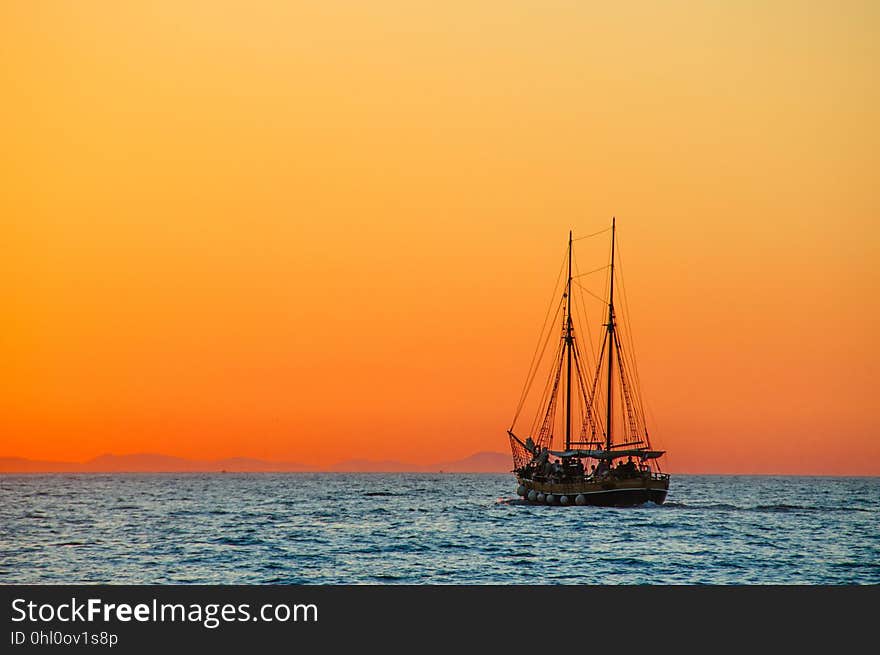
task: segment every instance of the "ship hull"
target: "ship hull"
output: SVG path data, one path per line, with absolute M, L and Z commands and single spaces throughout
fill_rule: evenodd
M 527 503 L 537 505 L 627 507 L 640 505 L 649 502 L 660 505 L 665 501 L 668 491 L 669 481 L 668 476 L 639 477 L 626 479 L 582 480 L 563 482 L 538 481 L 528 478 L 518 477 L 520 494 Z

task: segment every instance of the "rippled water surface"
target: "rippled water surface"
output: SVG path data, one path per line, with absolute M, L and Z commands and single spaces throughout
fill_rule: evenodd
M 624 509 L 524 506 L 516 502 L 511 475 L 387 474 L 248 474 L 62 475 L 0 475 L 0 583 L 271 583 L 676 584 L 880 584 L 880 478 L 674 476 L 666 504 Z

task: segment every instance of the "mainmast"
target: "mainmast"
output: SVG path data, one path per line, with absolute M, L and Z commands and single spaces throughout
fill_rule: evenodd
M 568 276 L 566 298 L 567 303 L 566 314 L 566 338 L 565 336 L 567 355 L 566 392 L 566 413 L 565 436 L 565 451 L 570 450 L 571 442 L 571 382 L 572 360 L 572 338 L 571 297 L 572 269 L 572 232 L 570 231 L 569 238 L 568 261 Z
M 615 219 L 613 216 L 612 221 L 612 244 L 610 274 L 609 311 L 607 327 L 609 348 L 608 349 L 608 370 L 606 414 L 606 450 L 610 450 L 612 442 L 612 388 L 613 355 L 615 348 L 614 313 L 613 297 L 614 281 L 615 223 Z

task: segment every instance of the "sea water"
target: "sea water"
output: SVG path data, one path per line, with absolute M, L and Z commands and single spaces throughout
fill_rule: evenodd
M 528 506 L 517 501 L 512 475 L 410 474 L 102 474 L 0 475 L 0 583 L 455 584 L 880 584 L 880 478 L 731 476 L 673 476 L 666 504 L 623 508 Z

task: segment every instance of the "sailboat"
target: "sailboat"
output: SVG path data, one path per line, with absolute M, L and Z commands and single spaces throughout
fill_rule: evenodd
M 615 308 L 615 265 L 616 221 L 613 217 L 611 227 L 576 240 L 611 232 L 610 264 L 582 274 L 572 275 L 573 236 L 569 233 L 567 256 L 567 280 L 562 289 L 562 298 L 557 301 L 558 282 L 513 420 L 508 430 L 518 494 L 525 503 L 561 506 L 634 506 L 649 502 L 663 504 L 669 488 L 669 475 L 662 472 L 660 463 L 665 451 L 652 448 L 634 355 L 628 316 L 621 319 Z M 521 437 L 514 432 L 555 331 L 558 337 L 555 357 L 549 363 L 549 372 L 531 429 Z M 575 331 L 576 324 L 591 338 L 584 294 L 576 300 L 573 293 L 579 289 L 600 300 L 607 308 L 601 344 L 592 363 L 584 334 Z M 607 270 L 607 299 L 595 294 L 580 282 L 581 277 Z M 561 334 L 554 328 L 561 313 Z M 558 413 L 560 396 L 565 407 Z M 626 310 L 625 285 L 622 290 Z

